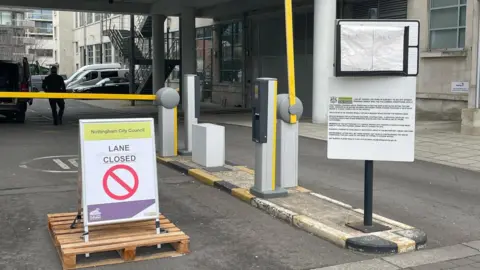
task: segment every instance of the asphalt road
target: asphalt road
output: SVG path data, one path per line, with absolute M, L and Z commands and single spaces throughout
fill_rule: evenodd
M 421 161 L 416 161 L 412 163 L 388 162 L 374 162 L 374 213 L 417 227 L 427 232 L 429 248 L 456 244 L 480 239 L 480 173 Z M 303 186 L 314 191 L 363 209 L 363 169 L 364 163 L 360 161 L 327 160 L 327 142 L 301 137 L 299 143 L 299 183 Z M 246 127 L 226 126 L 226 155 L 228 160 L 254 168 L 254 146 L 251 140 L 251 129 Z
M 48 102 L 37 99 L 27 117 L 27 124 L 10 123 L 0 119 L 0 269 L 40 269 L 51 270 L 60 269 L 60 263 L 47 230 L 46 214 L 73 211 L 76 206 L 76 168 L 78 148 L 78 118 L 138 117 L 142 115 L 108 110 L 89 106 L 77 101 L 68 101 L 64 126 L 53 126 L 49 117 Z M 96 268 L 101 269 L 274 269 L 308 269 L 372 258 L 344 250 L 275 219 L 221 191 L 198 183 L 189 177 L 160 165 L 158 170 L 160 207 L 163 213 L 191 237 L 191 254 L 181 257 Z M 227 131 L 229 144 L 228 153 L 230 159 L 243 160 L 251 156 L 248 129 L 229 127 Z M 311 173 L 302 168 L 302 179 Z M 312 178 L 313 182 L 322 180 Z M 312 140 L 313 145 L 320 144 Z

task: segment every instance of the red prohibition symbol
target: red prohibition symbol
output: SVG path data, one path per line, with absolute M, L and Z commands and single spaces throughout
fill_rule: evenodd
M 139 185 L 139 181 L 138 176 L 134 169 L 126 165 L 120 164 L 114 166 L 107 170 L 103 178 L 103 188 L 107 195 L 113 199 L 118 200 L 125 200 L 133 196 L 137 190 Z M 113 179 L 128 192 L 124 195 L 118 195 L 113 193 L 110 189 L 108 185 L 108 181 L 109 177 Z M 116 171 L 122 169 L 126 170 L 133 176 L 134 182 L 133 188 L 130 186 L 115 173 Z

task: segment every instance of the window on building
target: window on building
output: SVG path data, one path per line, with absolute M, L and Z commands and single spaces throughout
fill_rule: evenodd
M 105 63 L 111 63 L 112 61 L 112 44 L 110 43 L 105 43 L 103 44 L 104 48 L 104 55 Z
M 79 52 L 79 49 L 78 42 L 75 42 L 74 45 L 76 54 L 80 53 Z
M 101 19 L 101 14 L 99 13 L 95 13 L 94 20 L 95 21 L 100 21 Z
M 86 13 L 86 20 L 87 20 L 86 22 L 87 24 L 91 24 L 93 21 L 93 13 Z
M 53 16 L 53 11 L 51 10 L 34 10 L 30 15 L 31 18 L 33 19 L 48 20 L 52 20 Z
M 80 46 L 79 51 L 80 49 L 80 65 L 83 66 L 85 65 L 85 51 L 83 46 Z
M 196 43 L 197 73 L 205 89 L 205 86 L 210 86 L 212 79 L 212 65 L 213 61 L 212 44 L 212 27 L 203 27 L 196 29 Z
M 79 17 L 78 15 L 79 19 L 79 27 L 84 26 L 85 24 L 85 13 L 82 12 L 78 13 Z
M 78 28 L 79 26 L 79 13 L 77 12 L 75 12 L 74 19 L 74 24 L 75 28 Z
M 57 55 L 57 51 L 55 49 L 54 54 L 54 60 L 57 64 L 58 60 Z
M 12 25 L 12 13 L 10 12 L 0 12 L 0 25 Z
M 242 39 L 243 31 L 242 26 L 242 22 L 237 22 L 229 24 L 223 25 L 220 28 L 220 82 L 241 82 L 242 78 L 243 56 Z
M 36 21 L 35 22 L 35 29 L 36 33 L 51 34 L 53 33 L 53 26 L 52 22 Z
M 102 57 L 101 53 L 102 55 L 101 48 L 101 44 L 96 44 L 95 47 L 95 63 L 101 63 L 102 58 L 100 57 Z
M 463 48 L 465 45 L 466 11 L 466 4 L 467 0 L 430 0 L 430 49 L 450 49 Z
M 76 70 L 80 69 L 79 68 L 79 64 L 77 62 L 76 64 Z
M 53 57 L 53 50 L 51 49 L 29 49 L 29 54 L 34 54 L 38 57 Z
M 53 35 L 54 39 L 57 39 L 57 27 L 55 27 L 57 26 L 53 27 Z
M 93 49 L 94 51 L 93 45 L 88 45 L 87 48 L 87 64 L 94 64 L 94 53 Z

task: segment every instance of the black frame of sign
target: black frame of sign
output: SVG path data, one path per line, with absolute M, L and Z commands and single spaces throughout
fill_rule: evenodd
M 410 32 L 410 27 L 405 25 L 404 40 L 404 46 L 403 71 L 342 71 L 341 68 L 341 23 L 345 21 L 354 22 L 400 22 L 407 22 L 411 23 L 413 22 L 418 24 L 418 34 L 420 31 L 420 22 L 413 20 L 337 20 L 336 30 L 335 37 L 335 62 L 334 66 L 335 70 L 335 77 L 357 77 L 380 76 L 401 76 L 405 77 L 410 76 L 417 76 L 419 68 L 419 33 L 417 39 L 418 41 L 416 46 L 410 46 L 409 42 Z M 409 63 L 408 54 L 411 48 L 417 48 L 417 68 L 415 74 L 409 74 L 408 71 Z

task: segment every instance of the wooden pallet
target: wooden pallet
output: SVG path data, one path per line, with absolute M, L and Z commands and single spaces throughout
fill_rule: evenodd
M 89 226 L 89 242 L 85 243 L 83 237 L 83 224 L 80 219 L 75 228 L 71 229 L 70 226 L 78 213 L 48 214 L 48 228 L 64 269 L 75 269 L 100 266 L 127 262 L 178 256 L 189 253 L 189 237 L 162 215 L 160 215 L 160 227 L 167 232 L 160 234 L 156 234 L 155 220 L 117 224 Z M 162 245 L 161 249 L 151 248 L 148 253 L 142 248 L 147 247 L 155 247 L 159 244 L 169 244 L 173 249 Z M 114 258 L 105 257 L 106 252 L 115 252 Z M 89 258 L 84 258 L 86 253 L 91 254 Z

